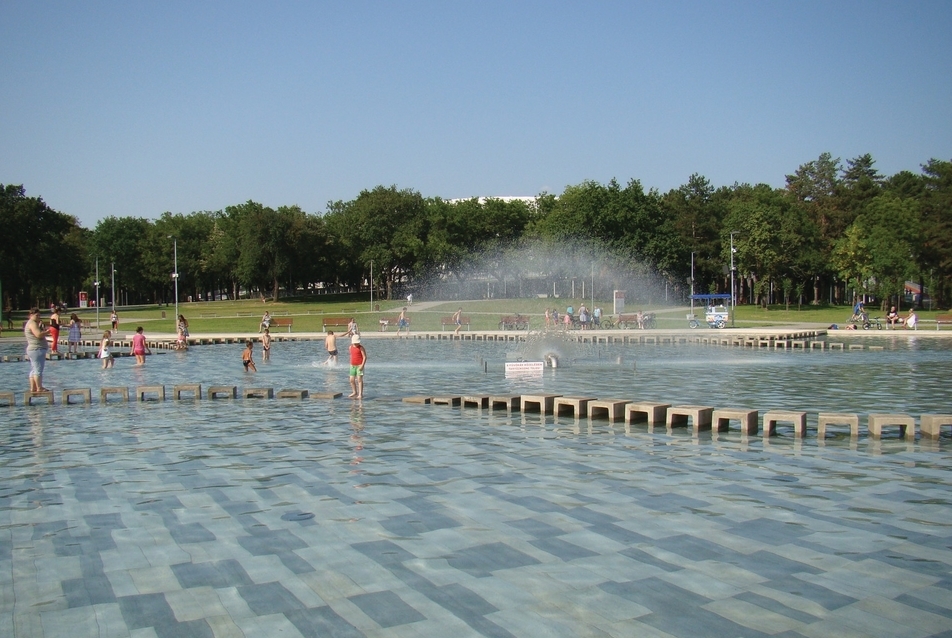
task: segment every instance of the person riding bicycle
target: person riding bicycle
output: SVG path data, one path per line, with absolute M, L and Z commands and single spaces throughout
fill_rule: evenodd
M 858 300 L 853 307 L 853 313 L 849 321 L 852 323 L 862 320 L 865 313 L 865 308 L 863 300 Z

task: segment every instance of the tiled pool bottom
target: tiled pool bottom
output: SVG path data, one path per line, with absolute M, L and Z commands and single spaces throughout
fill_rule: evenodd
M 382 399 L 363 402 L 205 402 L 11 409 L 4 428 L 0 476 L 0 635 L 21 637 L 360 636 L 947 636 L 952 629 L 952 517 L 947 439 L 934 452 L 893 439 L 851 450 L 848 443 L 745 440 L 738 434 L 647 433 L 646 429 L 575 422 L 399 403 Z

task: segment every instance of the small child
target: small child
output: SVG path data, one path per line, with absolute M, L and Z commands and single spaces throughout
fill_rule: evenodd
M 175 348 L 177 350 L 188 350 L 188 347 L 186 339 L 185 334 L 181 326 L 178 330 L 176 343 Z
M 270 353 L 271 345 L 272 337 L 271 339 L 269 328 L 265 328 L 262 338 L 261 337 L 263 352 L 263 360 L 268 361 L 270 358 Z
M 102 361 L 102 369 L 112 368 L 114 364 L 114 359 L 109 350 L 111 338 L 111 331 L 105 329 L 99 351 L 98 356 Z
M 256 372 L 256 367 L 253 358 L 253 342 L 249 340 L 250 341 L 246 341 L 246 347 L 242 355 L 242 361 L 246 372 L 249 370 Z

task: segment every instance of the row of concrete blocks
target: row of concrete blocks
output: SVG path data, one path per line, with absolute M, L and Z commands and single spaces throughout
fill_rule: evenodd
M 83 352 L 71 353 L 67 352 L 47 353 L 46 360 L 67 360 L 90 359 L 95 359 L 97 352 L 91 352 L 85 351 Z M 2 357 L 2 362 L 23 362 L 27 360 L 25 355 L 6 355 Z M 118 351 L 112 351 L 113 357 L 130 357 L 135 356 L 128 352 Z
M 339 392 L 311 392 L 305 389 L 284 389 L 276 391 L 269 386 L 259 388 L 243 388 L 240 393 L 241 398 L 284 399 L 336 399 L 343 395 Z M 111 397 L 123 402 L 130 402 L 130 396 L 134 396 L 138 401 L 165 401 L 167 396 L 164 384 L 150 386 L 136 386 L 134 395 L 130 395 L 129 387 L 101 387 L 99 394 L 99 403 L 108 403 Z M 65 405 L 78 404 L 90 404 L 92 400 L 92 390 L 87 387 L 61 390 L 61 403 Z M 175 400 L 200 400 L 203 396 L 201 384 L 183 384 L 172 386 L 171 396 Z M 209 400 L 222 399 L 237 399 L 239 395 L 238 386 L 209 386 L 205 395 Z M 54 404 L 54 391 L 49 390 L 41 392 L 23 392 L 23 405 L 32 405 L 36 402 L 44 402 L 50 405 Z M 0 405 L 12 406 L 16 405 L 16 392 L 0 392 Z
M 626 424 L 645 422 L 651 426 L 663 424 L 669 428 L 681 426 L 692 427 L 695 433 L 708 430 L 727 431 L 732 422 L 738 423 L 743 434 L 756 435 L 759 431 L 759 411 L 740 408 L 715 408 L 707 406 L 679 405 L 651 402 L 639 402 L 617 399 L 600 400 L 587 397 L 569 397 L 553 394 L 537 395 L 478 395 L 433 397 L 421 396 L 405 397 L 403 402 L 509 410 L 566 416 L 597 418 L 603 416 L 612 422 L 624 420 Z M 892 426 L 900 428 L 900 435 L 908 441 L 915 441 L 916 424 L 913 416 L 904 414 L 871 413 L 867 415 L 867 432 L 872 439 L 881 439 L 883 428 Z M 778 423 L 792 424 L 796 437 L 805 437 L 807 433 L 807 413 L 801 411 L 771 410 L 763 414 L 763 436 L 768 437 L 774 434 Z M 859 437 L 860 417 L 855 413 L 818 413 L 817 418 L 817 438 L 824 439 L 828 426 L 848 426 L 852 438 Z M 924 438 L 938 439 L 942 425 L 952 427 L 952 415 L 924 414 L 920 416 L 920 433 Z

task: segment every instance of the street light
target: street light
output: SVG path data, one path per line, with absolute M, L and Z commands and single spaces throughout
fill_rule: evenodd
M 96 323 L 96 329 L 99 330 L 100 326 L 100 285 L 99 270 L 98 255 L 96 258 L 96 275 L 95 279 L 94 284 L 96 291 L 96 300 L 95 300 L 97 320 Z
M 112 268 L 111 291 L 111 300 L 112 312 L 115 313 L 115 275 L 116 271 L 115 266 L 113 261 L 112 263 Z
M 731 286 L 731 307 L 732 327 L 736 327 L 735 300 L 735 288 L 734 275 L 735 271 L 734 258 L 735 251 L 734 244 L 734 235 L 739 233 L 739 231 L 730 231 L 730 264 Z
M 172 275 L 174 281 L 175 313 L 173 318 L 174 328 L 174 332 L 177 332 L 179 312 L 178 307 L 179 296 L 178 291 L 178 281 L 179 275 L 177 269 L 177 239 L 173 235 L 168 237 L 173 239 L 174 265 L 174 271 Z

